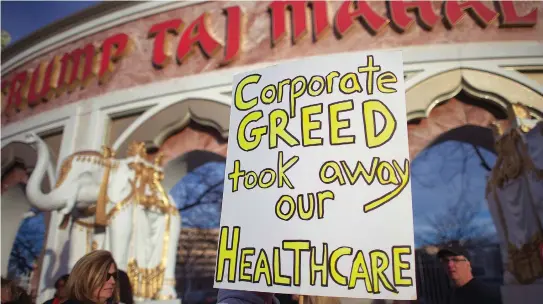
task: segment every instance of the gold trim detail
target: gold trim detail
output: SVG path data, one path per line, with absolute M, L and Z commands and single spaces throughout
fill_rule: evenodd
M 149 299 L 156 299 L 162 287 L 163 280 L 165 268 L 162 264 L 154 268 L 150 268 L 148 269 L 139 267 L 137 261 L 132 258 L 128 263 L 128 268 L 127 274 L 130 280 L 133 290 L 133 295 L 136 297 L 141 297 Z
M 107 147 L 103 147 L 103 155 L 104 167 L 105 167 L 96 204 L 95 225 L 103 227 L 107 226 L 108 220 L 106 213 L 106 206 L 108 202 L 107 192 L 109 184 L 109 180 L 111 168 L 111 160 L 115 155 L 114 151 Z
M 162 254 L 160 264 L 154 268 L 141 268 L 135 259 L 130 259 L 127 274 L 130 279 L 133 288 L 133 292 L 136 297 L 165 300 L 171 298 L 159 295 L 164 285 L 164 278 L 167 261 L 167 257 L 169 246 L 171 216 L 179 216 L 177 208 L 171 203 L 167 194 L 161 184 L 164 177 L 163 172 L 158 169 L 161 165 L 163 156 L 160 153 L 155 159 L 153 166 L 140 162 L 133 162 L 128 165 L 135 173 L 135 177 L 134 181 L 136 202 L 146 210 L 162 213 L 165 217 L 164 235 L 162 245 Z M 132 153 L 141 157 L 147 157 L 142 145 L 132 144 L 131 149 Z
M 517 121 L 518 126 L 522 132 L 527 133 L 531 128 L 523 123 L 519 123 L 517 119 L 525 119 L 523 120 L 531 119 L 531 116 L 529 111 L 527 107 L 519 103 L 513 103 L 509 112 L 509 116 Z
M 81 151 L 72 154 L 66 158 L 63 162 L 61 166 L 60 173 L 59 177 L 56 183 L 55 188 L 58 188 L 63 184 L 72 168 L 72 163 L 75 158 L 77 160 L 75 161 L 80 161 L 84 159 L 94 157 L 101 158 L 102 156 L 99 152 L 93 151 Z
M 128 276 L 132 286 L 134 296 L 150 299 L 167 300 L 172 298 L 170 297 L 162 296 L 159 294 L 165 284 L 165 280 L 164 278 L 167 261 L 167 256 L 169 241 L 170 214 L 165 214 L 166 220 L 162 250 L 162 258 L 159 265 L 153 268 L 145 268 L 139 267 L 137 261 L 133 258 L 130 259 L 128 263 L 127 276 Z M 175 280 L 171 279 L 166 281 L 166 285 L 175 285 Z
M 122 201 L 118 203 L 108 212 L 107 217 L 107 225 L 109 225 L 119 211 L 129 205 L 129 204 L 132 200 L 134 196 L 134 185 L 135 184 L 131 183 L 131 190 L 129 194 Z M 87 228 L 94 228 L 94 223 L 92 222 L 87 222 L 82 219 L 78 219 L 74 221 L 74 225 L 75 224 L 83 226 Z M 87 216 L 94 215 L 95 206 L 94 206 L 87 208 Z

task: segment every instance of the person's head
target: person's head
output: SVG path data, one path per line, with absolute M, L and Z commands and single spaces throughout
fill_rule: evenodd
M 66 274 L 57 279 L 57 280 L 54 285 L 56 290 L 55 297 L 62 298 L 66 298 L 66 291 L 65 286 L 67 281 L 68 281 L 69 276 L 70 275 Z
M 67 294 L 67 298 L 71 300 L 76 300 L 85 303 L 104 303 L 111 298 L 115 303 L 119 303 L 119 288 L 117 283 L 118 279 L 117 272 L 117 266 L 110 252 L 103 250 L 97 250 L 87 254 L 77 261 L 71 272 L 66 285 Z
M 2 291 L 1 294 L 1 299 L 2 303 L 32 304 L 32 298 L 26 293 L 24 289 L 16 285 L 13 281 L 2 278 L 1 283 L 1 287 Z
M 12 298 L 12 285 L 13 285 L 12 281 L 9 280 L 2 277 L 1 280 L 1 302 L 4 303 L 10 302 Z
M 454 282 L 458 286 L 462 286 L 469 282 L 473 278 L 470 260 L 469 259 L 469 253 L 463 248 L 455 244 L 449 244 L 440 250 L 437 255 L 440 260 L 444 266 L 449 276 Z

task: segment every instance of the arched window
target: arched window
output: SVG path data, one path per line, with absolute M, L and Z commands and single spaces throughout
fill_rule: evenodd
M 439 245 L 457 241 L 469 247 L 485 246 L 492 243 L 497 243 L 497 234 L 485 198 L 485 191 L 489 166 L 493 166 L 496 160 L 495 154 L 483 148 L 463 142 L 451 140 L 439 143 L 426 149 L 415 158 L 412 165 L 412 182 L 415 235 L 416 246 Z
M 170 192 L 180 212 L 182 221 L 182 230 L 179 245 L 178 267 L 176 271 L 177 285 L 177 290 L 183 301 L 192 302 L 200 302 L 216 297 L 216 292 L 213 288 L 213 279 L 215 266 L 218 236 L 220 221 L 225 169 L 225 161 L 208 160 L 205 163 L 191 170 L 174 185 Z M 191 158 L 187 156 L 186 160 L 190 163 L 197 164 L 200 157 Z M 191 168 L 191 164 L 187 164 L 187 168 Z
M 488 175 L 497 158 L 494 152 L 469 142 L 465 137 L 463 141 L 456 140 L 452 130 L 442 135 L 443 140 L 423 150 L 412 162 L 412 186 L 415 244 L 417 251 L 417 264 L 418 296 L 431 303 L 440 303 L 446 299 L 451 291 L 451 285 L 442 265 L 436 260 L 435 252 L 443 245 L 458 242 L 469 251 L 473 275 L 489 284 L 501 285 L 503 281 L 503 272 L 498 234 L 485 198 L 485 192 Z M 485 138 L 478 138 L 481 143 Z M 482 132 L 490 136 L 490 132 Z
M 8 277 L 12 279 L 25 277 L 31 274 L 42 250 L 44 243 L 46 227 L 44 213 L 34 210 L 37 214 L 34 216 L 26 218 L 22 221 L 16 236 L 9 259 L 8 270 Z
M 33 210 L 26 197 L 25 188 L 29 176 L 29 172 L 35 165 L 37 157 L 36 151 L 29 145 L 23 142 L 13 141 L 2 148 L 2 220 L 2 273 L 10 279 L 19 280 L 23 285 L 30 282 L 25 282 L 36 269 L 44 244 L 46 233 L 46 215 L 37 210 Z M 42 189 L 49 191 L 49 180 L 45 179 L 42 184 Z M 58 139 L 60 135 L 55 135 L 53 139 Z
M 177 205 L 182 217 L 182 226 L 193 228 L 218 228 L 220 223 L 220 217 L 223 189 L 225 166 L 225 162 L 209 162 L 188 173 L 174 186 L 170 192 Z

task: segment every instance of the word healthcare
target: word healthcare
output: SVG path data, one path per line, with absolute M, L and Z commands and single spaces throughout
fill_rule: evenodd
M 302 268 L 302 252 L 309 256 L 309 270 L 307 274 L 311 286 L 328 287 L 330 279 L 338 285 L 354 289 L 359 279 L 363 281 L 367 293 L 379 294 L 382 286 L 387 290 L 394 293 L 398 293 L 397 287 L 413 286 L 413 278 L 403 276 L 402 271 L 411 269 L 410 263 L 402 260 L 403 255 L 412 255 L 412 246 L 393 246 L 386 251 L 375 249 L 368 253 L 345 246 L 340 247 L 330 251 L 327 243 L 323 243 L 318 249 L 308 240 L 284 240 L 281 247 L 273 247 L 273 254 L 267 253 L 264 249 L 260 249 L 255 264 L 246 259 L 255 256 L 256 249 L 252 247 L 240 248 L 240 227 L 233 227 L 232 237 L 229 242 L 229 227 L 221 227 L 215 281 L 223 282 L 225 268 L 228 260 L 228 282 L 257 282 L 264 281 L 267 286 L 281 285 L 286 286 L 301 286 Z M 287 258 L 292 259 L 293 269 L 292 276 L 284 275 L 281 266 L 285 258 L 284 251 L 292 252 Z M 339 259 L 342 258 L 349 259 L 350 271 L 345 275 L 338 270 Z M 385 271 L 392 267 L 392 278 L 389 278 Z M 317 283 L 317 276 L 321 277 Z
M 237 75 L 233 81 L 231 114 L 215 278 L 215 288 L 231 288 L 244 290 L 344 297 L 407 300 L 416 297 L 413 230 L 409 154 L 407 139 L 407 122 L 401 51 L 332 55 L 308 58 Z

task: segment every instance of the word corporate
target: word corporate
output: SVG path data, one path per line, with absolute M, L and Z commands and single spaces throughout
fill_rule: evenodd
M 277 148 L 279 138 L 290 147 L 301 145 L 305 147 L 323 145 L 323 137 L 313 137 L 311 132 L 322 128 L 322 121 L 313 120 L 313 115 L 323 114 L 324 105 L 321 103 L 305 106 L 300 109 L 301 116 L 300 121 L 302 132 L 301 141 L 288 131 L 289 120 L 296 118 L 296 103 L 299 98 L 307 94 L 313 98 L 325 93 L 332 94 L 336 89 L 345 95 L 364 92 L 369 96 L 373 95 L 374 91 L 378 91 L 383 94 L 392 94 L 398 91 L 390 85 L 396 84 L 398 80 L 395 74 L 389 71 L 381 71 L 381 66 L 374 63 L 373 55 L 367 55 L 367 64 L 357 67 L 358 73 L 350 72 L 343 75 L 336 71 L 329 72 L 326 76 L 314 75 L 309 80 L 304 76 L 299 76 L 282 80 L 275 84 L 269 84 L 262 87 L 259 96 L 244 100 L 244 89 L 250 85 L 258 85 L 261 78 L 260 74 L 251 74 L 243 78 L 235 88 L 234 97 L 234 105 L 238 111 L 249 111 L 260 103 L 264 105 L 270 105 L 275 102 L 279 103 L 283 102 L 283 94 L 288 86 L 289 113 L 283 109 L 277 108 L 270 112 L 267 122 L 260 126 L 250 129 L 250 138 L 246 134 L 251 123 L 260 121 L 264 116 L 262 110 L 251 111 L 245 115 L 238 126 L 237 135 L 238 146 L 244 151 L 252 151 L 260 145 L 263 136 L 267 134 L 269 138 L 268 144 L 270 149 Z M 396 128 L 396 120 L 393 114 L 384 103 L 376 99 L 369 99 L 362 102 L 366 145 L 369 149 L 381 146 L 391 139 Z M 354 110 L 355 106 L 353 99 L 348 99 L 328 104 L 328 121 L 330 145 L 356 144 L 356 135 L 341 135 L 340 131 L 347 129 L 351 126 L 349 119 L 338 117 L 341 113 Z M 376 112 L 384 118 L 384 125 L 378 133 L 377 127 Z M 359 80 L 359 76 L 365 76 L 365 82 Z
M 487 1 L 443 1 L 441 11 L 434 6 L 433 1 L 387 1 L 387 14 L 380 14 L 371 1 L 342 1 L 330 22 L 328 4 L 324 1 L 273 1 L 267 5 L 270 15 L 270 47 L 280 47 L 288 33 L 287 22 L 290 15 L 292 44 L 297 44 L 311 29 L 314 42 L 320 39 L 333 28 L 339 39 L 358 26 L 360 30 L 367 28 L 372 35 L 381 32 L 389 25 L 394 30 L 401 33 L 407 32 L 413 25 L 418 24 L 425 30 L 430 31 L 441 21 L 450 29 L 459 24 L 467 16 L 472 18 L 479 27 L 486 28 L 497 20 L 500 28 L 515 27 L 534 27 L 538 20 L 538 11 L 536 6 L 524 13 L 517 12 L 514 1 L 495 1 L 496 9 Z M 69 94 L 77 89 L 83 90 L 92 82 L 103 84 L 107 82 L 121 60 L 133 51 L 133 45 L 138 45 L 142 41 L 135 41 L 125 33 L 115 33 L 101 43 L 94 41 L 62 54 L 51 54 L 29 69 L 17 70 L 2 78 L 1 86 L 2 98 L 2 115 L 10 116 L 27 108 L 31 108 L 65 94 Z M 152 50 L 151 65 L 157 69 L 162 69 L 175 60 L 180 66 L 187 62 L 196 49 L 200 49 L 208 58 L 214 57 L 222 50 L 222 58 L 219 64 L 225 66 L 237 60 L 242 52 L 242 42 L 246 34 L 243 30 L 251 30 L 244 25 L 247 15 L 240 5 L 223 8 L 226 22 L 225 34 L 223 42 L 215 38 L 216 34 L 208 27 L 208 12 L 204 12 L 193 20 L 183 20 L 179 18 L 164 20 L 152 25 L 149 29 L 147 37 L 153 44 Z M 357 25 L 357 21 L 363 21 L 364 27 Z M 175 45 L 174 39 L 179 39 Z M 175 51 L 171 50 L 177 44 Z
M 308 240 L 284 240 L 280 247 L 273 247 L 273 254 L 261 248 L 255 260 L 257 250 L 253 247 L 240 248 L 241 227 L 234 226 L 232 230 L 232 236 L 229 241 L 230 227 L 222 227 L 220 233 L 215 280 L 217 282 L 223 282 L 225 278 L 225 270 L 228 269 L 227 281 L 231 283 L 240 282 L 258 283 L 263 280 L 267 286 L 301 286 L 302 276 L 309 275 L 309 285 L 314 286 L 328 287 L 331 282 L 351 290 L 356 288 L 359 280 L 363 281 L 367 293 L 380 294 L 381 286 L 390 292 L 399 293 L 398 287 L 408 287 L 413 286 L 413 277 L 404 276 L 404 272 L 410 270 L 412 265 L 404 259 L 413 254 L 411 246 L 393 246 L 387 250 L 376 249 L 367 253 L 348 246 L 342 246 L 332 250 L 327 243 L 323 243 L 319 246 L 315 246 Z M 348 273 L 341 273 L 338 267 L 340 259 L 351 257 Z M 286 256 L 292 259 L 292 271 L 282 269 L 282 265 Z M 302 269 L 309 269 L 308 273 L 303 273 Z M 293 254 L 284 254 L 289 251 Z M 321 280 L 316 280 L 319 275 Z

